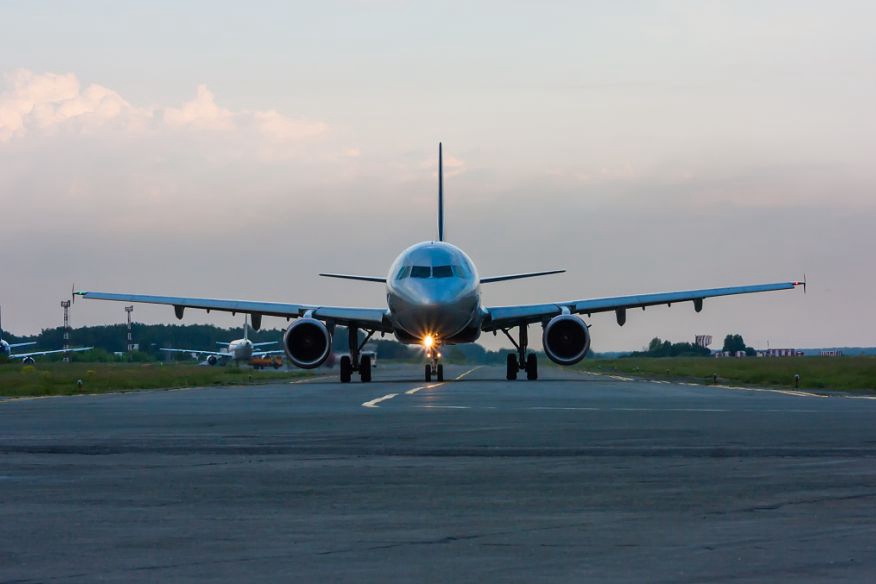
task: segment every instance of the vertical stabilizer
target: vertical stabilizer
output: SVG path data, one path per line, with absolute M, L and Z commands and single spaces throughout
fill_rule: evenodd
M 444 210 L 443 187 L 443 164 L 442 145 L 439 141 L 438 182 L 439 180 L 438 191 L 438 241 L 444 241 Z

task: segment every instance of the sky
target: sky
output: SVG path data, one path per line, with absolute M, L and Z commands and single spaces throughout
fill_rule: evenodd
M 395 256 L 408 245 L 435 237 L 437 142 L 445 143 L 446 237 L 472 256 L 483 276 L 565 267 L 565 275 L 483 286 L 483 302 L 488 306 L 793 280 L 807 276 L 809 290 L 708 300 L 700 315 L 688 304 L 631 312 L 623 328 L 608 313 L 589 320 L 596 351 L 638 349 L 655 336 L 688 342 L 697 334 L 740 333 L 754 347 L 876 346 L 875 270 L 876 230 L 876 39 L 871 30 L 876 4 L 856 1 L 440 2 L 361 0 L 346 2 L 0 2 L 0 297 L 4 328 L 23 335 L 61 324 L 60 301 L 78 289 L 359 306 L 385 306 L 382 285 L 317 278 L 318 271 L 384 275 Z M 73 326 L 125 321 L 122 304 L 79 300 L 71 311 Z M 133 316 L 142 323 L 175 322 L 172 309 L 137 305 Z M 241 318 L 188 310 L 185 321 L 232 326 Z M 508 344 L 491 336 L 483 341 L 492 348 Z M 265 326 L 284 326 L 283 320 L 265 319 Z

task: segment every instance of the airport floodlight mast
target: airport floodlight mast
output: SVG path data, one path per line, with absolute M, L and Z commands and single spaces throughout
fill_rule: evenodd
M 133 352 L 132 327 L 132 313 L 134 309 L 133 305 L 129 306 L 125 306 L 125 310 L 127 314 L 127 351 L 129 354 Z
M 65 300 L 60 303 L 64 311 L 63 332 L 63 361 L 66 363 L 70 361 L 70 353 L 69 355 L 70 341 L 69 311 L 71 304 L 71 300 Z

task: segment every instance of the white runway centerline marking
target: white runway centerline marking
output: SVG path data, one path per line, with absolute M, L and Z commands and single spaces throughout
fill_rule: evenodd
M 395 398 L 399 394 L 393 393 L 394 394 L 389 394 L 363 403 L 362 406 L 368 408 L 376 408 L 378 403 Z
M 362 407 L 373 408 L 377 408 L 379 403 L 390 400 L 401 394 L 398 393 L 393 393 L 362 403 Z M 433 389 L 445 385 L 446 381 L 433 384 L 420 386 L 405 391 L 405 395 L 413 395 L 424 389 Z M 454 381 L 458 381 L 483 366 L 477 366 L 465 372 L 454 378 Z
M 481 365 L 473 368 L 461 374 L 454 379 L 455 380 L 460 380 L 471 373 L 483 367 L 483 365 Z
M 405 394 L 409 395 L 413 395 L 423 389 L 431 389 L 443 385 L 443 383 L 439 383 L 437 384 L 427 385 L 418 387 L 405 391 Z

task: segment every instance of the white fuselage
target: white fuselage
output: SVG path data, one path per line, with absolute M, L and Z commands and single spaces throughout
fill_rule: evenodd
M 428 335 L 437 343 L 472 342 L 479 336 L 481 320 L 483 316 L 480 301 L 480 279 L 474 263 L 462 250 L 445 242 L 423 242 L 412 246 L 400 254 L 391 267 L 387 279 L 387 300 L 392 325 L 396 336 L 400 341 L 408 343 L 421 343 Z
M 227 349 L 229 357 L 237 361 L 247 361 L 251 359 L 253 352 L 253 343 L 247 339 L 239 339 L 230 342 Z

